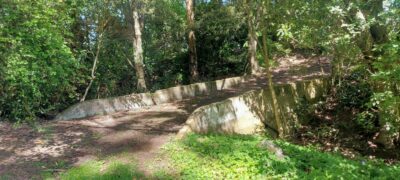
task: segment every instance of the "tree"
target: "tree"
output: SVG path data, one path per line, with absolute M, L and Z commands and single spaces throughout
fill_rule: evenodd
M 143 59 L 142 35 L 142 32 L 144 24 L 143 16 L 141 16 L 139 10 L 143 10 L 139 8 L 144 7 L 143 2 L 141 2 L 136 0 L 132 0 L 130 4 L 130 9 L 129 7 L 130 13 L 130 28 L 133 33 L 132 40 L 133 50 L 133 54 L 135 67 L 137 79 L 137 89 L 140 91 L 147 91 L 147 88 L 145 78 L 145 73 Z
M 246 18 L 248 25 L 248 62 L 251 67 L 250 69 L 252 74 L 257 74 L 260 70 L 256 56 L 257 54 L 257 44 L 260 48 L 262 57 L 263 57 L 265 66 L 265 72 L 267 77 L 268 83 L 268 89 L 270 93 L 271 99 L 272 109 L 274 116 L 274 120 L 276 125 L 278 137 L 284 136 L 284 124 L 281 118 L 281 114 L 275 90 L 270 66 L 272 63 L 270 60 L 268 50 L 268 33 L 267 28 L 269 12 L 269 0 L 259 1 L 244 0 L 243 3 L 244 9 L 247 13 L 246 14 Z M 257 31 L 261 33 L 262 35 L 261 43 L 258 42 Z M 256 12 L 254 14 L 254 8 Z
M 275 90 L 274 85 L 272 78 L 272 75 L 270 65 L 271 64 L 268 51 L 267 33 L 266 28 L 267 28 L 263 21 L 262 32 L 263 32 L 262 37 L 262 45 L 261 47 L 265 65 L 265 70 L 268 81 L 268 88 L 271 95 L 272 105 L 272 110 L 274 115 L 275 121 L 275 125 L 276 123 L 278 133 L 278 137 L 280 137 L 285 134 L 284 133 L 284 126 L 283 122 L 281 118 L 281 114 Z
M 108 25 L 110 19 L 108 18 L 106 19 L 100 19 L 96 20 L 100 23 L 97 26 L 96 34 L 98 34 L 97 40 L 96 45 L 97 43 L 95 55 L 91 72 L 90 80 L 89 84 L 86 89 L 80 101 L 82 102 L 85 101 L 85 100 L 92 85 L 96 77 L 95 75 L 98 64 L 100 54 L 100 50 L 102 49 L 104 34 L 106 33 L 106 29 Z
M 189 30 L 188 34 L 189 54 L 190 63 L 189 64 L 189 69 L 191 77 L 191 82 L 194 82 L 198 80 L 198 79 L 197 60 L 196 41 L 195 32 L 195 28 L 194 15 L 195 17 L 194 10 L 194 1 L 192 0 L 186 0 L 186 6 L 187 20 L 188 30 Z
M 258 16 L 259 10 L 259 5 L 256 13 L 253 13 L 253 4 L 252 0 L 245 0 L 244 7 L 245 5 L 245 10 L 247 13 L 247 17 L 246 17 L 248 25 L 248 63 L 250 67 L 250 72 L 251 74 L 255 74 L 259 72 L 260 71 L 260 67 L 258 63 L 257 56 L 257 36 L 256 31 L 258 20 L 259 14 Z

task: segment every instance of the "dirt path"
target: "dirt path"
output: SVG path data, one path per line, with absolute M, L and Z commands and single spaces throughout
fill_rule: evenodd
M 239 95 L 250 90 L 265 88 L 267 82 L 264 76 L 255 77 L 244 83 L 239 87 L 222 91 L 214 96 L 192 98 L 181 101 L 153 106 L 139 110 L 114 113 L 110 115 L 93 117 L 77 120 L 51 122 L 43 123 L 37 130 L 29 127 L 13 128 L 8 124 L 0 124 L 0 175 L 11 177 L 15 179 L 24 179 L 39 178 L 42 171 L 47 171 L 55 172 L 62 171 L 71 166 L 78 165 L 88 160 L 125 153 L 131 154 L 137 158 L 139 169 L 148 175 L 152 172 L 147 167 L 147 163 L 152 161 L 162 146 L 171 139 L 182 126 L 192 111 L 201 106 Z M 325 58 L 318 58 L 308 59 L 291 57 L 280 59 L 281 65 L 274 70 L 274 82 L 283 83 L 315 78 L 322 75 L 330 74 L 330 62 Z

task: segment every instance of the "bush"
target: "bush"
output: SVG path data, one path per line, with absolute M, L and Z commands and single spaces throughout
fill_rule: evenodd
M 379 122 L 377 114 L 370 110 L 366 110 L 358 114 L 357 115 L 355 119 L 357 124 L 364 132 L 369 133 L 374 133 L 378 131 L 379 129 Z
M 76 95 L 76 85 L 79 84 L 80 78 L 77 74 L 79 67 L 78 61 L 74 57 L 65 40 L 66 30 L 71 22 L 65 9 L 64 4 L 56 4 L 45 1 L 31 1 L 27 2 L 23 1 L 9 1 L 2 6 L 0 13 L 0 23 L 2 26 L 0 29 L 0 49 L 1 61 L 5 67 L 2 72 L 0 81 L 2 87 L 0 101 L 1 116 L 11 121 L 33 121 L 38 116 L 46 114 L 51 111 L 56 111 L 73 101 Z
M 336 97 L 337 97 L 339 105 L 344 108 L 353 108 L 360 109 L 364 108 L 364 106 L 369 100 L 373 93 L 371 87 L 370 83 L 368 81 L 368 75 L 366 71 L 361 69 L 356 69 L 342 79 L 342 81 L 338 84 L 337 89 Z
M 399 136 L 400 126 L 400 98 L 399 96 L 395 96 L 391 91 L 385 91 L 387 92 L 379 93 L 375 93 L 368 104 L 369 108 L 374 108 L 378 110 L 379 119 L 379 123 L 381 127 L 383 127 L 391 134 L 395 136 Z
M 372 77 L 374 84 L 374 93 L 368 104 L 369 108 L 373 108 L 378 112 L 379 118 L 379 123 L 381 127 L 390 134 L 390 136 L 399 138 L 400 134 L 400 47 L 400 42 L 399 29 L 400 25 L 399 17 L 400 11 L 398 7 L 396 10 L 383 12 L 382 17 L 388 17 L 387 25 L 388 27 L 388 39 L 383 43 L 375 46 L 374 53 L 378 55 L 372 66 L 376 69 Z

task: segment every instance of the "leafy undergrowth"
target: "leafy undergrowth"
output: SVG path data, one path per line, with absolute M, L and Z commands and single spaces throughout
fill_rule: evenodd
M 171 164 L 182 179 L 276 179 L 286 178 L 291 179 L 397 179 L 400 175 L 400 165 L 395 165 L 389 166 L 378 160 L 371 161 L 360 157 L 356 159 L 347 159 L 338 154 L 320 152 L 315 148 L 311 146 L 306 147 L 295 145 L 279 140 L 272 141 L 282 148 L 286 156 L 284 160 L 279 160 L 272 154 L 258 147 L 261 140 L 265 138 L 260 136 L 222 135 L 200 135 L 192 134 L 183 140 L 173 142 L 165 147 L 165 155 L 171 159 Z

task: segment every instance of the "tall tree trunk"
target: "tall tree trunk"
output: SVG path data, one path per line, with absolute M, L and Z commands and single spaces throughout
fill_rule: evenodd
M 194 29 L 195 31 L 194 14 L 194 1 L 192 0 L 186 0 L 187 23 L 188 25 L 189 31 L 188 35 L 189 51 L 189 56 L 190 60 L 189 69 L 191 77 L 191 82 L 194 82 L 198 80 L 197 60 L 196 41 L 195 34 Z
M 132 11 L 133 27 L 134 35 L 132 40 L 133 46 L 134 61 L 137 79 L 137 89 L 140 91 L 147 91 L 147 86 L 146 86 L 144 69 L 143 56 L 142 39 L 142 35 L 141 30 L 142 30 L 138 12 L 137 9 L 133 3 L 132 5 Z
M 247 11 L 248 33 L 248 63 L 250 66 L 250 72 L 251 74 L 255 74 L 259 72 L 260 71 L 260 67 L 257 58 L 257 37 L 255 29 L 256 29 L 257 18 L 256 17 L 257 15 L 253 13 L 253 9 L 252 0 L 246 0 L 245 3 L 245 10 Z M 260 9 L 257 9 L 257 14 L 259 10 Z
M 278 137 L 282 137 L 283 134 L 284 136 L 284 124 L 281 118 L 281 113 L 279 107 L 278 101 L 276 95 L 275 89 L 274 88 L 274 84 L 272 79 L 272 75 L 270 69 L 270 64 L 268 55 L 267 38 L 266 28 L 264 27 L 262 39 L 262 47 L 263 53 L 262 53 L 264 60 L 265 64 L 265 68 L 268 81 L 268 87 L 271 94 L 272 102 L 272 108 L 278 133 Z

